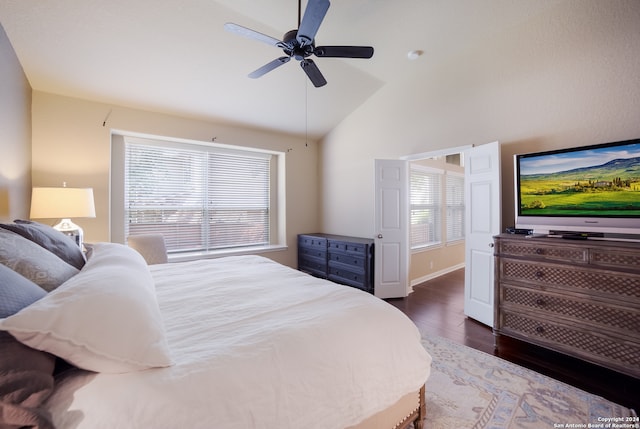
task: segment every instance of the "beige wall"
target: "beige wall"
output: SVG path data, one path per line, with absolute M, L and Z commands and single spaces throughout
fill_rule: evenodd
M 75 220 L 85 229 L 85 241 L 109 241 L 109 192 L 110 142 L 111 130 L 117 130 L 209 142 L 215 137 L 216 142 L 235 145 L 243 145 L 286 152 L 287 232 L 288 251 L 270 252 L 266 256 L 293 267 L 297 266 L 296 234 L 306 232 L 315 232 L 319 227 L 317 142 L 309 142 L 308 147 L 302 139 L 290 136 L 208 122 L 170 116 L 34 91 L 33 96 L 33 149 L 32 162 L 34 186 L 59 186 L 65 181 L 69 187 L 93 187 L 97 215 L 95 219 L 81 219 Z
M 532 16 L 523 25 L 489 37 L 471 41 L 467 52 L 443 64 L 430 64 L 428 52 L 421 58 L 414 77 L 396 85 L 386 85 L 322 140 L 320 147 L 322 190 L 322 225 L 325 232 L 371 237 L 375 236 L 374 223 L 373 167 L 375 158 L 397 159 L 402 156 L 450 147 L 481 144 L 499 140 L 502 144 L 502 226 L 513 225 L 513 181 L 512 154 L 526 152 L 636 138 L 640 137 L 640 54 L 640 3 L 636 0 L 565 0 L 556 2 L 544 15 Z
M 27 218 L 29 213 L 31 185 L 31 88 L 13 49 L 1 25 L 0 26 L 0 221 L 5 222 L 12 221 L 17 218 Z

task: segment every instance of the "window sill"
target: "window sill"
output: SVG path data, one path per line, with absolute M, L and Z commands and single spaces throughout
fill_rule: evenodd
M 244 247 L 235 249 L 225 249 L 213 251 L 191 252 L 172 254 L 168 254 L 168 262 L 182 262 L 194 260 L 231 256 L 255 254 L 267 253 L 268 252 L 287 250 L 289 246 L 283 245 L 269 245 L 267 246 Z
M 422 246 L 414 247 L 410 249 L 411 254 L 415 254 L 435 250 L 440 249 L 446 247 L 453 246 L 466 243 L 464 238 L 460 239 L 453 240 L 446 242 L 434 242 L 434 243 Z
M 412 254 L 419 253 L 441 248 L 444 247 L 443 243 L 441 242 L 434 242 L 429 244 L 420 246 L 414 247 L 410 249 Z

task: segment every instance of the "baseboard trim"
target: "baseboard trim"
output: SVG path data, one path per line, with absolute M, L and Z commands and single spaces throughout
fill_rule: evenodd
M 449 273 L 465 267 L 465 262 L 443 269 L 415 279 L 411 280 L 410 285 L 410 292 L 413 292 L 413 287 L 417 285 L 427 281 Z

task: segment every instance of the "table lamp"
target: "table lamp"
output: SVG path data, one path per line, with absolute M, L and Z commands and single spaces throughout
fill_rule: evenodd
M 70 218 L 75 217 L 95 217 L 95 210 L 93 192 L 93 188 L 69 188 L 65 186 L 63 187 L 33 187 L 32 192 L 30 218 L 61 218 L 61 221 L 52 227 L 69 236 L 82 248 L 83 244 L 83 232 L 82 228 L 71 221 Z

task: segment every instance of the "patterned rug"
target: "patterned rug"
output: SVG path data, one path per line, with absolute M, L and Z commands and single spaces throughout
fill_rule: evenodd
M 640 427 L 636 418 L 623 419 L 635 415 L 634 411 L 502 359 L 450 341 L 441 337 L 423 338 L 423 344 L 433 358 L 431 375 L 426 384 L 426 396 L 427 414 L 425 428 L 434 429 L 467 428 L 489 428 L 493 429 L 514 428 L 538 429 L 544 428 L 597 427 Z M 631 426 L 607 426 L 607 423 L 630 424 Z

